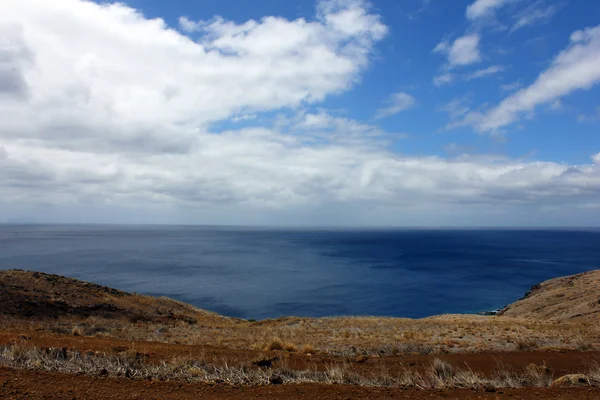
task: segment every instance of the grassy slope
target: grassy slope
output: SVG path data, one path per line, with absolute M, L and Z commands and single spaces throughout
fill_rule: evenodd
M 34 272 L 12 270 L 0 272 L 0 321 L 5 326 L 22 327 L 26 325 L 65 334 L 73 332 L 85 336 L 100 336 L 131 340 L 148 340 L 169 343 L 218 346 L 236 349 L 250 349 L 281 348 L 293 351 L 317 352 L 343 356 L 374 355 L 394 355 L 412 353 L 443 353 L 522 350 L 567 350 L 600 348 L 600 325 L 594 317 L 598 314 L 587 314 L 589 318 L 578 318 L 573 322 L 564 323 L 564 319 L 572 319 L 570 314 L 562 314 L 551 320 L 545 316 L 559 306 L 583 314 L 584 307 L 598 290 L 597 272 L 574 278 L 564 278 L 568 284 L 561 284 L 562 300 L 576 302 L 577 306 L 571 306 L 552 300 L 546 308 L 541 296 L 535 294 L 509 307 L 501 317 L 488 317 L 472 315 L 445 315 L 416 320 L 400 318 L 350 317 L 324 318 L 301 318 L 291 317 L 254 322 L 225 317 L 169 299 L 133 294 L 69 278 Z M 535 313 L 521 310 L 536 310 L 542 318 L 535 318 Z M 534 300 L 537 305 L 525 306 Z
M 533 287 L 531 291 L 522 299 L 506 307 L 502 312 L 504 316 L 553 321 L 579 321 L 600 323 L 600 269 L 580 274 L 552 279 L 541 283 Z

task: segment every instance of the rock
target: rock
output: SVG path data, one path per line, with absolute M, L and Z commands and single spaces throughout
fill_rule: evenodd
M 565 375 L 553 381 L 551 385 L 553 387 L 566 387 L 585 386 L 589 386 L 590 384 L 589 378 L 585 375 L 581 374 L 568 374 L 570 375 Z

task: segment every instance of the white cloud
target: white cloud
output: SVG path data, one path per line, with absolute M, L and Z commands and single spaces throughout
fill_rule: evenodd
M 388 105 L 377 112 L 376 118 L 382 118 L 394 115 L 407 110 L 413 107 L 416 102 L 414 97 L 404 92 L 399 92 L 391 95 L 387 101 Z
M 434 85 L 438 87 L 443 86 L 443 85 L 452 83 L 455 79 L 455 75 L 450 73 L 445 73 L 434 77 L 433 82 Z
M 91 205 L 123 207 L 133 203 L 138 207 L 228 207 L 234 213 L 242 207 L 253 207 L 257 209 L 308 208 L 325 204 L 338 204 L 352 221 L 353 211 L 363 209 L 362 202 L 368 202 L 370 208 L 377 206 L 396 208 L 404 213 L 421 208 L 432 210 L 468 204 L 484 207 L 532 206 L 536 209 L 545 205 L 567 204 L 593 200 L 600 194 L 600 172 L 596 166 L 572 166 L 554 163 L 530 162 L 494 157 L 463 157 L 455 159 L 398 156 L 376 147 L 335 144 L 320 146 L 306 146 L 297 138 L 266 129 L 257 128 L 201 136 L 202 145 L 190 156 L 176 156 L 161 154 L 146 158 L 131 158 L 113 154 L 87 154 L 49 148 L 36 148 L 11 145 L 6 148 L 7 157 L 0 160 L 3 173 L 0 180 L 4 203 L 24 204 L 38 201 L 73 206 Z
M 595 164 L 600 164 L 600 152 L 592 156 L 592 159 Z
M 219 18 L 205 25 L 198 43 L 168 28 L 161 19 L 148 20 L 134 10 L 120 4 L 103 5 L 75 0 L 48 3 L 40 0 L 8 0 L 0 3 L 0 34 L 9 50 L 7 69 L 0 69 L 0 88 L 3 93 L 14 92 L 27 100 L 7 102 L 0 111 L 2 137 L 37 142 L 51 142 L 55 145 L 90 149 L 113 148 L 145 151 L 154 148 L 162 151 L 187 152 L 197 143 L 197 132 L 212 123 L 238 115 L 320 102 L 328 95 L 349 89 L 369 62 L 368 56 L 374 45 L 387 31 L 376 15 L 369 14 L 359 1 L 333 1 L 322 3 L 316 22 L 269 17 L 239 25 Z
M 245 114 L 237 116 L 236 116 L 232 118 L 232 122 L 238 122 L 252 120 L 257 118 L 257 114 Z
M 467 7 L 466 11 L 466 15 L 469 20 L 474 21 L 479 20 L 485 18 L 493 17 L 496 11 L 510 3 L 514 2 L 519 0 L 477 0 Z
M 494 65 L 487 67 L 488 68 L 478 70 L 471 74 L 467 76 L 467 80 L 476 79 L 485 77 L 496 74 L 505 70 L 504 66 L 498 65 Z
M 449 130 L 469 125 L 470 123 L 469 115 L 471 115 L 471 100 L 468 94 L 463 96 L 456 97 L 451 100 L 442 108 L 439 110 L 446 112 L 449 118 L 449 121 L 444 128 L 444 130 Z
M 522 83 L 518 80 L 513 82 L 501 85 L 500 87 L 502 91 L 512 92 L 513 91 L 521 87 L 522 87 Z
M 199 22 L 196 22 L 191 20 L 187 17 L 182 15 L 179 19 L 179 24 L 181 29 L 184 31 L 189 33 L 199 31 L 203 28 L 204 24 Z
M 444 106 L 441 110 L 447 112 L 452 120 L 455 120 L 460 118 L 467 114 L 470 110 L 470 107 L 468 106 L 469 100 L 467 96 L 458 97 L 454 98 Z
M 433 84 L 437 87 L 449 84 L 459 79 L 468 81 L 470 80 L 482 78 L 497 74 L 505 70 L 505 67 L 498 65 L 494 65 L 483 69 L 477 70 L 471 73 L 463 74 L 444 73 L 433 78 Z
M 532 112 L 537 106 L 555 101 L 577 90 L 589 89 L 600 82 L 600 26 L 577 31 L 571 35 L 571 42 L 568 47 L 557 55 L 548 69 L 542 72 L 535 82 L 529 86 L 518 91 L 503 100 L 500 104 L 481 115 L 470 115 L 478 130 L 487 132 L 498 130 L 519 120 L 522 114 Z
M 299 112 L 291 118 L 281 118 L 278 124 L 279 132 L 296 136 L 305 144 L 324 143 L 330 144 L 359 145 L 366 147 L 380 147 L 393 139 L 398 139 L 405 138 L 406 134 L 389 134 L 378 127 L 373 125 L 362 123 L 353 119 L 345 117 L 335 116 L 324 110 L 320 110 L 317 112 L 309 112 L 303 111 Z
M 555 99 L 550 105 L 550 109 L 555 111 L 559 110 L 563 108 L 563 104 L 560 99 Z
M 446 41 L 443 41 L 436 46 L 433 50 L 433 52 L 447 54 L 449 67 L 463 66 L 475 63 L 481 61 L 481 55 L 479 49 L 480 36 L 476 33 L 471 33 L 458 38 L 451 44 Z
M 578 115 L 577 120 L 578 122 L 583 123 L 591 123 L 595 122 L 600 121 L 600 106 L 596 108 L 595 113 L 590 115 L 582 114 Z
M 510 31 L 514 32 L 526 26 L 549 21 L 556 12 L 564 5 L 560 3 L 545 5 L 543 1 L 538 0 L 532 3 L 523 10 L 517 14 L 515 22 Z

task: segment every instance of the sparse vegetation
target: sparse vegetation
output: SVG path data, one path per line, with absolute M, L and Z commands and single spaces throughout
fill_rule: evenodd
M 4 282 L 6 301 L 3 306 L 9 313 L 0 314 L 0 323 L 7 328 L 41 329 L 61 334 L 196 345 L 209 345 L 238 349 L 253 349 L 321 354 L 351 358 L 361 354 L 367 356 L 390 356 L 408 354 L 433 354 L 523 350 L 532 351 L 594 350 L 600 348 L 600 324 L 584 321 L 574 323 L 562 321 L 546 321 L 506 317 L 467 315 L 445 315 L 417 320 L 401 318 L 348 317 L 326 318 L 301 318 L 291 317 L 253 322 L 220 316 L 169 299 L 130 294 L 67 278 L 38 273 L 32 280 L 33 273 L 22 271 L 3 271 L 0 284 Z M 54 296 L 58 291 L 61 299 L 71 311 L 59 318 L 27 319 L 9 316 L 20 311 L 16 308 L 12 312 L 10 304 L 37 302 L 41 309 L 59 307 L 43 293 Z M 36 288 L 35 302 L 30 297 L 32 292 L 12 289 L 26 284 Z M 100 309 L 100 312 L 89 313 L 89 307 Z M 310 343 L 310 349 L 302 350 L 302 344 Z
M 435 359 L 427 370 L 422 372 L 406 369 L 395 375 L 382 371 L 366 373 L 357 372 L 350 364 L 332 365 L 324 371 L 312 370 L 294 370 L 284 365 L 262 368 L 252 363 L 233 365 L 226 363 L 210 363 L 203 359 L 195 359 L 188 357 L 175 357 L 169 361 L 156 364 L 148 363 L 144 354 L 129 350 L 118 353 L 82 353 L 62 348 L 39 348 L 21 345 L 0 346 L 0 365 L 6 367 L 98 375 L 126 377 L 132 379 L 159 380 L 179 380 L 189 382 L 221 383 L 255 385 L 273 384 L 275 376 L 277 383 L 309 383 L 346 384 L 366 386 L 399 387 L 414 387 L 424 389 L 449 388 L 516 387 L 549 387 L 553 381 L 552 377 L 544 366 L 531 365 L 520 375 L 502 368 L 490 378 L 474 372 L 467 367 L 458 369 L 439 359 Z M 586 374 L 591 384 L 600 384 L 600 368 L 594 364 Z
M 527 319 L 505 316 L 445 315 L 421 319 L 358 317 L 312 318 L 287 317 L 272 320 L 254 321 L 224 317 L 167 299 L 126 293 L 66 278 L 40 274 L 27 284 L 23 280 L 32 274 L 21 271 L 0 272 L 0 293 L 4 308 L 0 315 L 0 366 L 25 369 L 163 381 L 218 383 L 237 385 L 268 385 L 312 383 L 357 385 L 367 387 L 442 389 L 546 388 L 561 385 L 600 385 L 600 367 L 596 364 L 574 370 L 572 375 L 556 377 L 541 357 L 531 364 L 503 365 L 470 368 L 468 364 L 455 361 L 468 359 L 472 353 L 509 352 L 515 351 L 532 356 L 567 350 L 578 351 L 578 356 L 600 348 L 600 324 L 585 320 L 572 321 Z M 595 353 L 588 353 L 588 360 L 594 360 Z M 159 356 L 144 347 L 158 350 Z M 412 363 L 403 360 L 420 360 Z

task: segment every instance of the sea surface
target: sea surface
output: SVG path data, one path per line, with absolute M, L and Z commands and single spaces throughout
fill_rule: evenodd
M 422 230 L 259 229 L 255 228 L 156 226 L 72 226 L 0 225 L 0 269 L 20 268 L 64 275 L 138 293 L 169 296 L 226 315 L 250 319 L 260 319 L 291 315 L 302 316 L 368 315 L 408 317 L 423 317 L 445 313 L 473 313 L 497 309 L 522 297 L 531 286 L 546 279 L 600 268 L 600 230 Z

